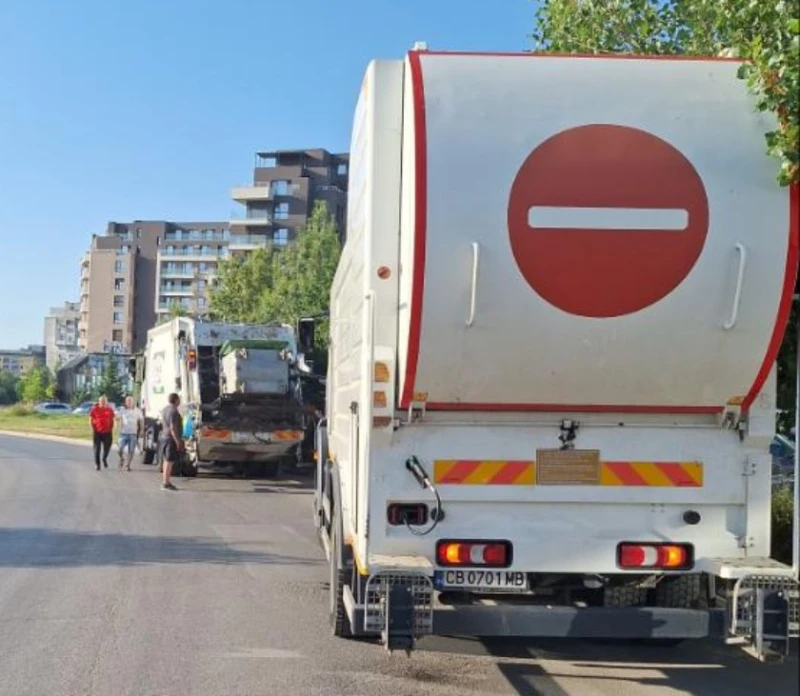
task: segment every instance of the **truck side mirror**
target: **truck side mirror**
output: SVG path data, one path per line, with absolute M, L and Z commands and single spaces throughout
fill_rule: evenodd
M 305 318 L 298 321 L 298 352 L 301 354 L 306 354 L 310 353 L 314 346 L 315 332 L 315 319 Z

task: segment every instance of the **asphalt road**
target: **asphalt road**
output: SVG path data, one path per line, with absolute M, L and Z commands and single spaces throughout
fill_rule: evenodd
M 85 447 L 0 436 L 0 696 L 125 695 L 228 696 L 447 695 L 626 696 L 735 696 L 763 692 L 775 696 L 798 694 L 798 664 L 760 665 L 740 653 L 709 643 L 666 649 L 603 646 L 574 641 L 525 643 L 429 639 L 409 658 L 402 654 L 389 655 L 374 644 L 341 641 L 330 636 L 327 621 L 326 566 L 311 531 L 309 481 L 272 482 L 206 478 L 178 482 L 179 493 L 160 492 L 156 473 L 146 466 L 132 472 L 94 471 Z

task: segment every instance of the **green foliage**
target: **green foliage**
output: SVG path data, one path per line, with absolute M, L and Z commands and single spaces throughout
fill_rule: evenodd
M 180 317 L 184 317 L 189 316 L 189 312 L 181 303 L 177 302 L 172 302 L 169 307 L 169 317 L 172 319 Z
M 118 405 L 121 404 L 125 395 L 123 382 L 119 373 L 117 362 L 110 356 L 108 356 L 104 365 L 103 372 L 96 391 L 98 397 L 104 395 L 112 402 Z
M 780 127 L 766 135 L 768 152 L 780 160 L 778 179 L 782 185 L 800 182 L 800 91 L 797 86 L 800 79 L 800 0 L 763 1 L 753 0 L 543 0 L 536 12 L 536 27 L 531 37 L 536 50 L 549 52 L 597 54 L 601 53 L 674 54 L 717 56 L 723 53 L 748 60 L 739 72 L 756 96 L 758 110 L 775 113 Z
M 772 497 L 772 546 L 771 553 L 773 558 L 788 564 L 792 563 L 792 532 L 794 500 L 792 488 L 788 486 L 781 486 L 774 491 Z
M 263 307 L 267 316 L 276 320 L 295 325 L 300 318 L 321 313 L 328 309 L 330 301 L 330 291 L 341 251 L 335 220 L 324 203 L 317 202 L 307 225 L 301 232 L 296 243 L 275 257 L 273 265 L 273 288 L 264 297 Z M 328 342 L 327 322 L 320 322 L 316 336 L 317 348 L 325 348 Z
M 35 366 L 19 379 L 17 390 L 18 395 L 21 400 L 28 403 L 34 403 L 53 399 L 57 388 L 56 382 L 48 368 L 41 366 Z
M 317 202 L 306 226 L 299 234 L 296 242 L 279 251 L 271 248 L 255 250 L 243 258 L 233 258 L 222 263 L 211 296 L 211 314 L 214 319 L 231 322 L 250 322 L 255 323 L 282 322 L 295 325 L 301 317 L 321 313 L 328 309 L 331 286 L 340 254 L 340 247 L 335 220 L 324 202 Z M 327 345 L 327 329 L 322 324 L 317 332 L 317 346 L 321 348 Z
M 0 405 L 5 405 L 17 403 L 18 398 L 18 378 L 13 374 L 7 371 L 0 371 Z
M 235 257 L 219 262 L 218 273 L 210 298 L 210 311 L 212 318 L 219 321 L 253 323 L 264 321 L 263 306 L 264 297 L 272 288 L 273 249 L 269 247 L 256 249 L 243 257 Z

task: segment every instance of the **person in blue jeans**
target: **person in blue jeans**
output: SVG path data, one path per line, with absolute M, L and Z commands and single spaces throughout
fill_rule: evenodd
M 119 451 L 119 470 L 124 467 L 127 471 L 131 471 L 131 464 L 138 440 L 142 433 L 144 424 L 144 418 L 141 410 L 135 407 L 133 398 L 129 396 L 125 400 L 124 407 L 119 410 L 116 417 L 120 428 Z

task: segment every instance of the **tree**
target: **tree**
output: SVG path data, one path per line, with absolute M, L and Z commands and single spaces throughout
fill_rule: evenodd
M 536 27 L 532 35 L 535 49 L 548 52 L 571 53 L 596 53 L 679 54 L 717 56 L 724 54 L 746 60 L 739 73 L 756 96 L 758 110 L 774 112 L 780 127 L 766 135 L 768 152 L 779 159 L 778 181 L 784 185 L 800 182 L 800 89 L 800 0 L 763 1 L 756 0 L 544 0 L 536 11 Z
M 102 373 L 97 390 L 97 396 L 104 395 L 113 403 L 120 404 L 124 396 L 124 387 L 119 372 L 119 365 L 114 355 L 108 354 L 106 358 Z
M 43 366 L 34 366 L 26 373 L 21 377 L 18 383 L 18 394 L 21 400 L 30 403 L 40 402 L 52 398 L 54 391 L 54 381 L 48 369 Z
M 171 319 L 189 316 L 189 313 L 185 306 L 179 302 L 172 302 L 169 307 L 169 315 Z
M 268 317 L 294 325 L 304 316 L 319 314 L 329 309 L 331 287 L 341 251 L 335 219 L 324 202 L 317 201 L 305 229 L 300 232 L 296 243 L 274 257 L 273 268 L 273 288 L 263 297 L 263 308 Z M 327 347 L 328 335 L 325 324 L 321 322 L 320 329 L 316 334 L 317 348 Z
M 222 321 L 252 323 L 264 321 L 263 303 L 265 294 L 271 290 L 274 252 L 271 247 L 255 249 L 244 257 L 234 257 L 220 262 L 216 279 L 210 295 L 210 313 L 213 319 Z
M 0 405 L 6 405 L 16 403 L 18 399 L 18 379 L 13 373 L 6 371 L 0 371 Z
M 324 202 L 317 201 L 306 226 L 299 232 L 297 240 L 283 249 L 258 249 L 244 257 L 226 260 L 220 266 L 215 286 L 211 291 L 211 318 L 222 321 L 259 323 L 284 322 L 294 326 L 301 317 L 321 313 L 328 309 L 331 286 L 341 251 L 335 219 Z M 324 348 L 327 344 L 327 332 L 324 323 L 317 333 L 317 347 Z

